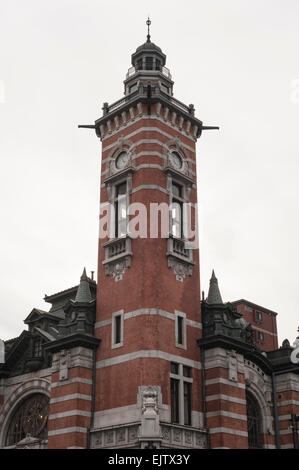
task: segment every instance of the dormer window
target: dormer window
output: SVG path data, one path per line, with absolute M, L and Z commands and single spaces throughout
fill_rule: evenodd
M 36 357 L 41 357 L 42 355 L 42 343 L 40 339 L 36 339 L 38 340 L 35 340 L 33 350 L 33 356 Z

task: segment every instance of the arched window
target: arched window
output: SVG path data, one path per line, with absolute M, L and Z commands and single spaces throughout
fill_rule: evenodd
M 250 449 L 259 448 L 263 448 L 263 443 L 261 429 L 261 425 L 262 419 L 259 405 L 257 401 L 250 392 L 246 391 L 247 418 L 248 436 L 248 448 Z
M 43 440 L 47 438 L 48 431 L 47 430 L 49 407 L 49 399 L 45 394 L 37 393 L 26 398 L 17 408 L 11 419 L 6 439 L 6 445 L 9 446 L 14 445 L 29 435 Z

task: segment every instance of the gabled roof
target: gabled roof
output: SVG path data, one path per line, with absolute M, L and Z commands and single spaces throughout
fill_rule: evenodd
M 26 318 L 24 321 L 25 324 L 27 324 L 39 319 L 44 318 L 54 319 L 57 320 L 57 316 L 55 314 L 38 309 L 34 308 Z
M 58 335 L 58 334 L 55 336 L 49 332 L 36 326 L 33 331 L 35 331 L 45 339 L 48 341 L 53 341 L 57 339 Z

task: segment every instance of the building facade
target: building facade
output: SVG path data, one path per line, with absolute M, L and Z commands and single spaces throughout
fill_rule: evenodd
M 197 182 L 196 173 L 196 143 L 203 130 L 211 129 L 195 116 L 194 106 L 182 103 L 173 96 L 173 81 L 163 51 L 152 42 L 149 33 L 146 40 L 132 55 L 132 64 L 124 82 L 124 97 L 111 105 L 104 103 L 102 116 L 91 126 L 102 143 L 101 180 L 101 226 L 99 242 L 97 283 L 83 271 L 79 285 L 44 298 L 51 306 L 49 311 L 34 309 L 24 321 L 28 328 L 19 337 L 5 342 L 5 362 L 0 368 L 0 448 L 180 448 L 184 449 L 223 448 L 286 448 L 294 446 L 295 433 L 290 427 L 290 418 L 299 412 L 299 367 L 292 360 L 294 350 L 286 340 L 278 349 L 276 313 L 245 300 L 223 304 L 215 273 L 211 277 L 208 298 L 200 298 L 199 253 L 196 235 Z

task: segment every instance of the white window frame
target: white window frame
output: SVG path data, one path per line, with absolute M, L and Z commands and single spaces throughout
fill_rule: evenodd
M 183 375 L 183 370 L 184 364 L 178 363 L 178 374 L 173 374 L 175 373 L 170 372 L 170 379 L 175 379 L 179 381 L 179 423 L 177 423 L 177 424 L 185 426 L 192 426 L 192 391 L 191 394 L 191 398 L 190 396 L 191 401 L 190 405 L 191 409 L 191 423 L 187 425 L 184 424 L 185 420 L 184 411 L 184 382 L 190 383 L 191 385 L 191 391 L 192 389 L 193 378 L 191 377 L 187 377 Z M 191 371 L 191 376 L 192 374 L 192 369 L 190 366 L 186 366 L 189 367 Z
M 186 314 L 177 310 L 175 310 L 175 346 L 182 349 L 187 349 L 187 337 L 186 318 Z M 182 330 L 183 342 L 179 344 L 178 338 L 179 340 L 179 334 L 178 327 L 179 323 L 178 318 L 182 318 Z
M 124 310 L 119 310 L 121 311 L 114 312 L 112 315 L 111 339 L 111 348 L 113 349 L 118 348 L 123 346 L 124 342 Z M 116 343 L 115 341 L 116 325 L 116 320 L 115 320 L 119 315 L 120 317 L 120 342 Z

